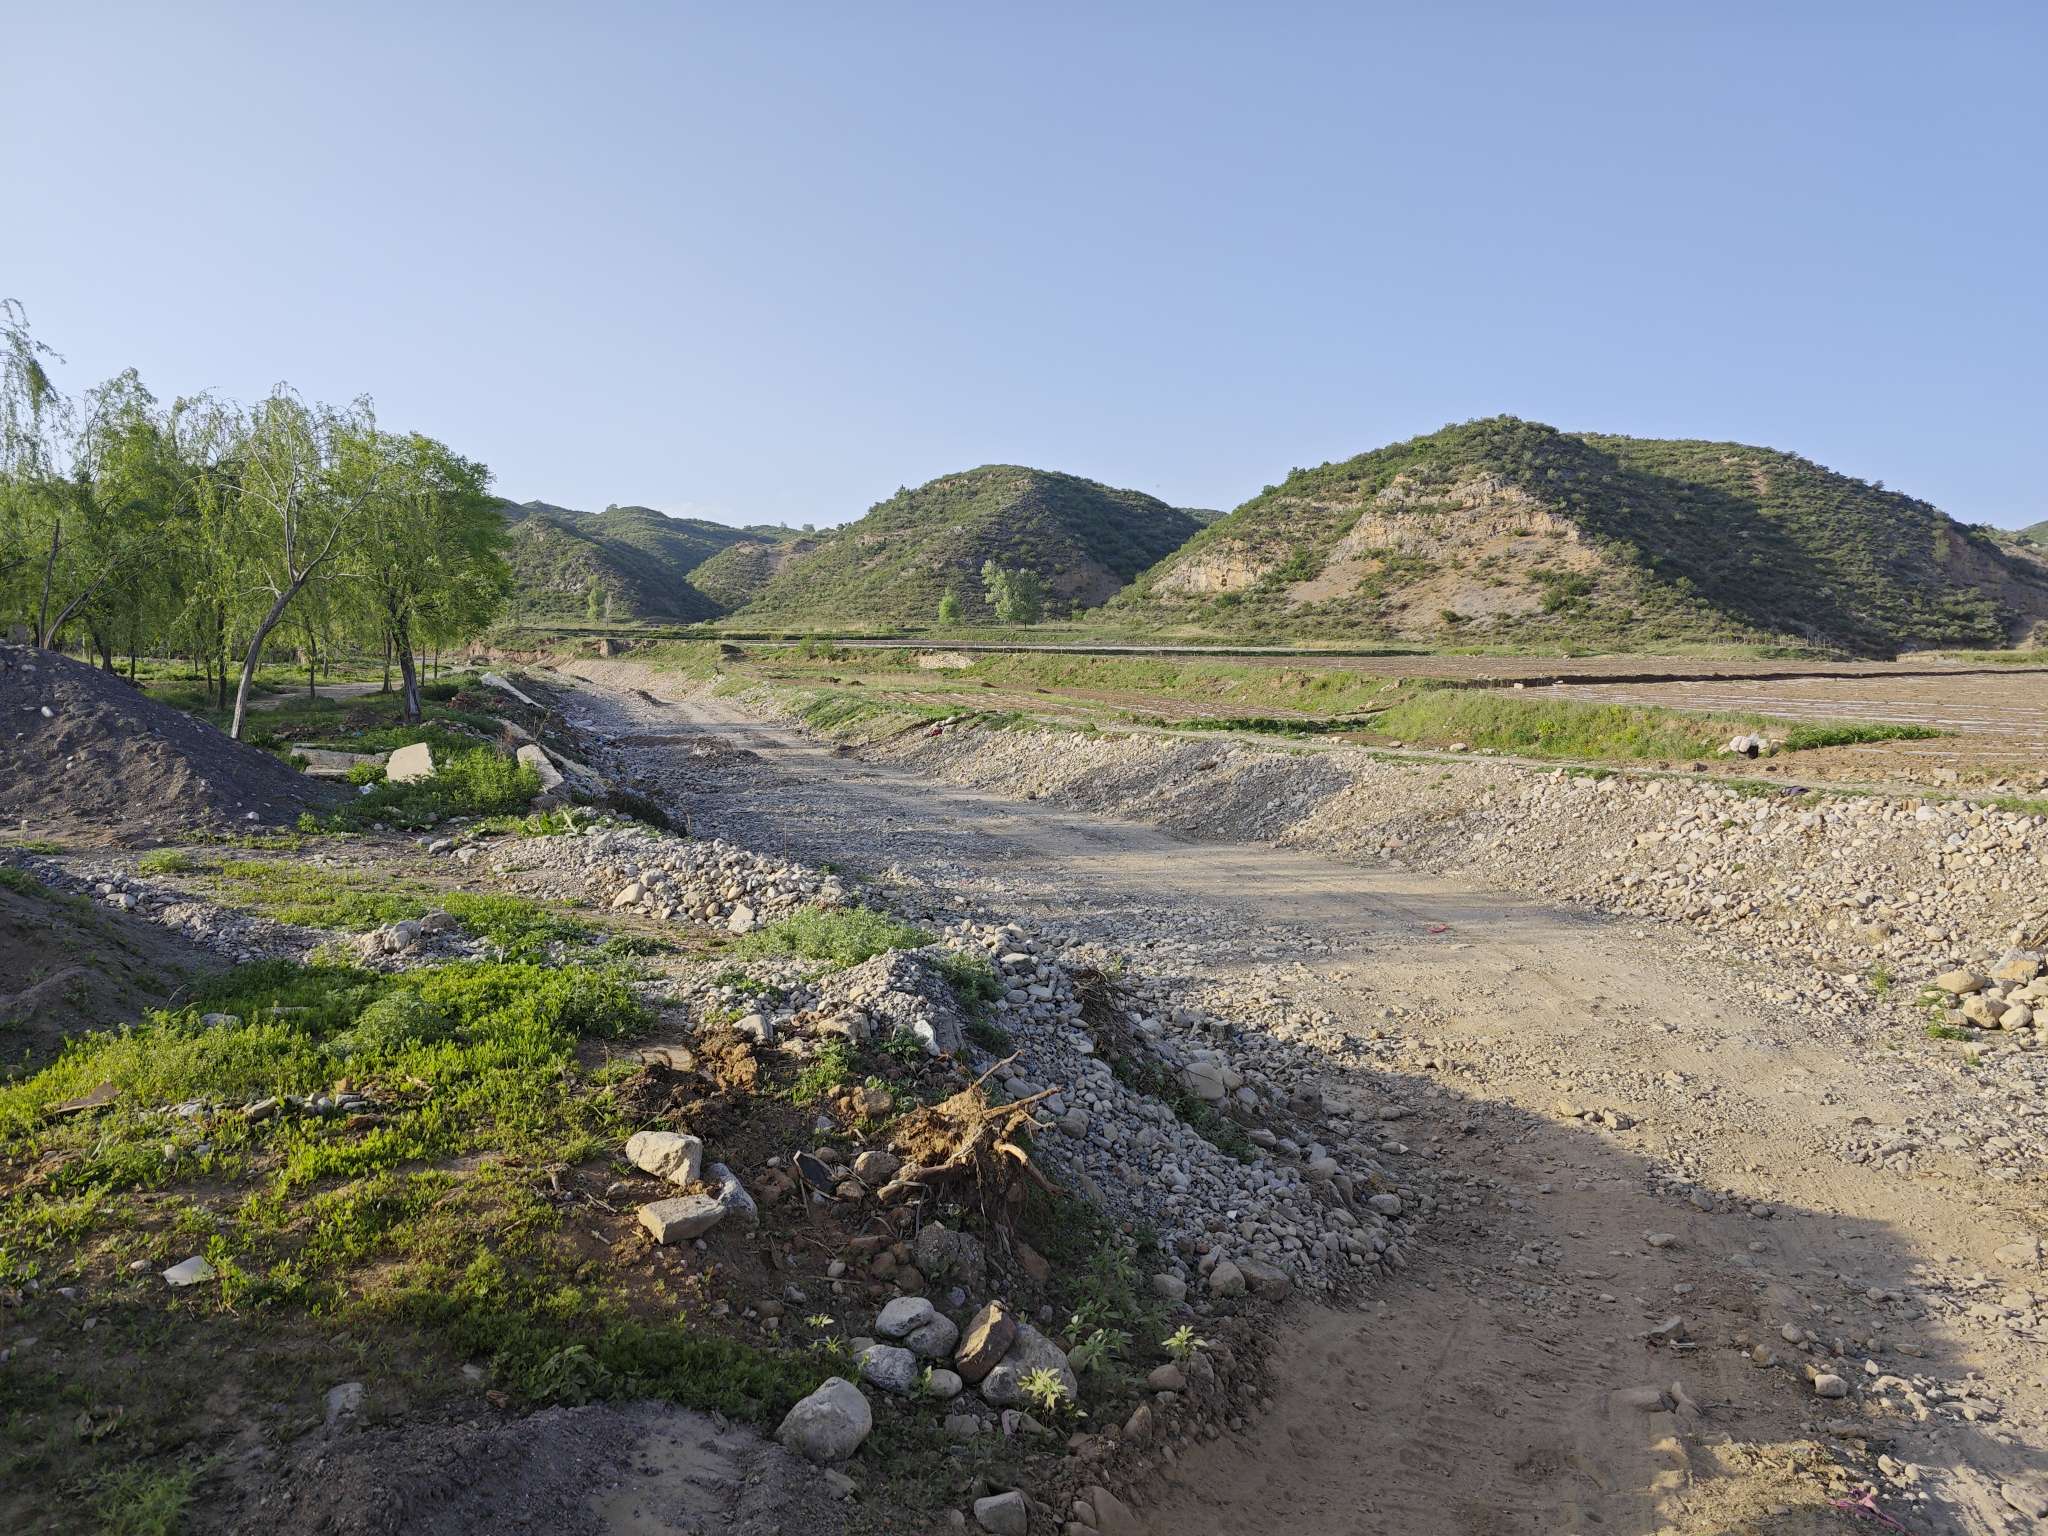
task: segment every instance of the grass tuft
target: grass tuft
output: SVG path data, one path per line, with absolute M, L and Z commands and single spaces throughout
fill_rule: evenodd
M 173 1536 L 183 1526 L 183 1517 L 204 1467 L 190 1462 L 164 1469 L 132 1461 L 114 1465 L 93 1479 L 93 1510 L 99 1521 L 99 1536 Z
M 732 952 L 746 958 L 786 955 L 829 962 L 836 968 L 845 969 L 889 950 L 914 949 L 933 943 L 933 936 L 925 930 L 866 908 L 806 908 L 742 937 L 733 945 Z

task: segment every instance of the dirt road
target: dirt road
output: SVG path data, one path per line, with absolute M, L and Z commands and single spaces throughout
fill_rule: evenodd
M 2021 1511 L 2044 1484 L 2048 1351 L 2039 1272 L 2016 1273 L 2010 1244 L 2040 1230 L 2039 1185 L 1989 1181 L 1958 1157 L 1897 1171 L 1843 1160 L 1838 1139 L 1857 1122 L 1897 1123 L 1892 1078 L 1807 1030 L 1796 1002 L 1759 1014 L 1707 940 L 1674 930 L 1651 931 L 1387 867 L 1355 866 L 1270 847 L 1196 842 L 1155 828 L 1059 813 L 885 771 L 629 665 L 580 664 L 582 714 L 705 825 L 880 879 L 903 878 L 967 907 L 982 904 L 1175 957 L 1215 985 L 1284 993 L 1330 1011 L 1352 1032 L 1395 1036 L 1401 1069 L 1434 1108 L 1397 1129 L 1436 1162 L 1444 1197 L 1408 1270 L 1353 1311 L 1299 1305 L 1284 1317 L 1266 1402 L 1242 1435 L 1181 1456 L 1150 1499 L 1152 1529 L 1165 1534 L 1832 1530 L 1848 1518 L 1824 1503 L 1849 1491 L 1837 1462 L 1879 1483 L 1875 1504 L 1909 1532 L 2007 1532 L 2040 1528 Z M 1929 1101 L 1926 1134 L 1939 1134 L 1940 1102 Z M 1607 1111 L 1606 1125 L 1566 1113 Z

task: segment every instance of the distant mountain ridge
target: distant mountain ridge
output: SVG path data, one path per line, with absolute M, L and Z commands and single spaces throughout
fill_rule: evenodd
M 1509 416 L 1463 424 L 1289 476 L 1206 528 L 1143 575 L 1113 604 L 1112 613 L 1138 622 L 1237 632 L 1308 633 L 1429 640 L 1592 641 L 1625 645 L 1701 640 L 1798 641 L 1872 654 L 1917 647 L 2007 645 L 2048 622 L 2048 563 L 1985 531 L 1962 526 L 1926 502 L 1833 472 L 1797 455 L 1740 444 L 1566 433 Z
M 696 587 L 693 574 L 720 552 L 742 542 L 771 545 L 796 536 L 794 531 L 771 526 L 735 527 L 702 519 L 674 517 L 645 506 L 611 506 L 598 513 L 533 502 L 500 504 L 512 539 L 506 556 L 514 574 L 514 614 L 524 618 L 697 621 L 718 617 L 727 605 Z
M 1927 502 L 1835 472 L 1792 453 L 1734 443 L 1570 433 L 1507 416 L 1462 424 L 1288 476 L 1227 515 L 1188 509 L 1074 475 L 1009 464 L 984 465 L 899 491 L 853 523 L 815 535 L 769 524 L 739 527 L 627 505 L 592 513 L 536 502 L 501 504 L 511 535 L 515 620 L 692 623 L 720 619 L 794 628 L 934 625 L 949 593 L 966 624 L 994 623 L 981 576 L 987 562 L 1039 576 L 1051 618 L 1094 612 L 1121 628 L 1223 638 L 1590 645 L 1636 650 L 1694 642 L 1791 643 L 1873 655 L 1935 647 L 1994 647 L 2048 637 L 2048 521 L 2014 532 L 1960 525 Z
M 1091 609 L 1115 596 L 1133 577 L 1183 544 L 1211 516 L 1169 506 L 1156 498 L 1064 473 L 998 463 L 943 476 L 878 503 L 862 518 L 820 537 L 812 550 L 790 553 L 758 588 L 739 618 L 790 623 L 932 623 L 945 596 L 957 596 L 967 622 L 992 621 L 981 578 L 985 563 L 1034 572 L 1044 584 L 1050 613 Z

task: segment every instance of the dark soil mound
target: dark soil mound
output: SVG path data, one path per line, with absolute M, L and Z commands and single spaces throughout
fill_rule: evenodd
M 0 958 L 0 1054 L 10 1069 L 25 1063 L 31 1070 L 55 1055 L 66 1037 L 93 1028 L 105 1028 L 135 1020 L 148 1008 L 164 1006 L 193 975 L 218 968 L 222 962 L 139 916 L 96 905 L 75 892 L 51 886 L 32 869 L 12 864 L 0 856 Z
M 306 778 L 276 757 L 235 742 L 219 730 L 169 706 L 152 701 L 123 679 L 51 652 L 0 645 L 0 832 L 134 843 L 172 836 L 187 837 L 197 830 L 294 822 L 302 810 L 331 803 L 335 791 Z
M 230 1500 L 197 1522 L 201 1531 L 262 1529 L 283 1536 L 474 1536 L 502 1532 L 545 1532 L 552 1536 L 655 1536 L 837 1536 L 844 1526 L 842 1506 L 814 1469 L 746 1428 L 660 1404 L 547 1409 L 522 1419 L 348 1429 L 315 1439 L 296 1455 L 254 1510 Z

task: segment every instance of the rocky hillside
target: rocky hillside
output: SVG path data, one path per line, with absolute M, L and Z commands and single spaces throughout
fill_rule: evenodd
M 1136 491 L 1116 489 L 1076 476 L 1010 465 L 992 465 L 941 477 L 876 505 L 865 517 L 822 538 L 815 550 L 788 558 L 744 612 L 744 617 L 782 621 L 869 622 L 931 622 L 945 594 L 957 593 L 967 621 L 992 620 L 979 575 L 985 562 L 1034 571 L 1044 584 L 1049 614 L 1095 607 L 1117 594 L 1132 578 L 1179 547 L 1201 526 L 1202 515 L 1173 507 Z
M 2048 563 L 1954 521 L 1926 502 L 1833 472 L 1793 454 L 1739 444 L 1569 433 L 1503 416 L 1469 423 L 1317 468 L 1293 471 L 1144 574 L 1117 606 L 1134 617 L 1236 632 L 1353 634 L 1394 638 L 1627 643 L 1786 640 L 1872 654 L 1941 645 L 2005 646 L 2048 622 Z
M 513 538 L 507 557 L 514 574 L 513 615 L 518 618 L 697 621 L 717 616 L 729 605 L 696 586 L 694 575 L 706 561 L 736 544 L 769 548 L 794 534 L 774 527 L 740 528 L 700 519 L 679 518 L 642 506 L 612 506 L 601 512 L 579 511 L 538 502 L 506 503 L 501 506 Z
M 2021 542 L 2048 548 L 2048 521 L 2044 521 L 2018 531 L 2017 538 Z

